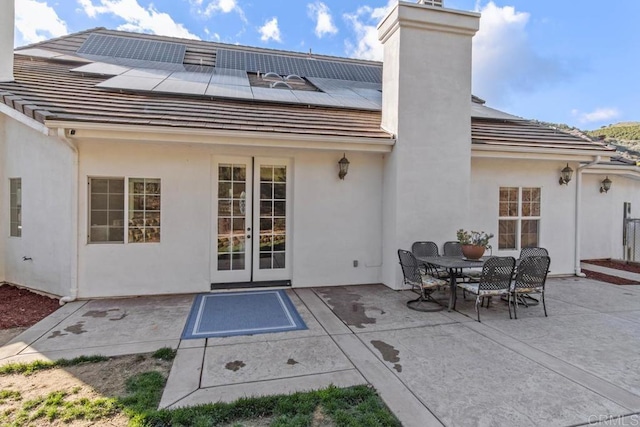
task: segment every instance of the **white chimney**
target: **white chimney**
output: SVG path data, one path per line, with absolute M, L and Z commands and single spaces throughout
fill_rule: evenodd
M 0 82 L 14 81 L 13 71 L 14 63 L 14 35 L 15 5 L 14 0 L 0 0 Z
M 383 282 L 394 289 L 400 284 L 396 249 L 409 247 L 415 239 L 442 242 L 456 239 L 456 230 L 474 225 L 468 224 L 471 169 L 471 80 L 472 38 L 479 28 L 479 14 L 440 7 L 439 2 L 426 0 L 420 4 L 399 1 L 378 26 L 378 36 L 384 47 L 382 128 L 396 136 L 396 143 L 391 154 L 385 156 L 383 192 Z

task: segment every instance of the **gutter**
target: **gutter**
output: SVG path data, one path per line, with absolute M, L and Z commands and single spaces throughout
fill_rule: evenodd
M 78 280 L 79 250 L 78 213 L 79 169 L 79 155 L 78 148 L 71 140 L 67 138 L 67 130 L 64 128 L 57 128 L 57 135 L 60 140 L 70 147 L 74 157 L 72 169 L 71 198 L 71 215 L 72 231 L 71 235 L 72 245 L 72 250 L 70 272 L 70 285 L 69 294 L 63 297 L 59 300 L 60 306 L 76 300 L 78 295 Z
M 601 160 L 601 156 L 594 156 L 592 162 L 579 166 L 576 173 L 576 196 L 575 219 L 575 229 L 574 268 L 575 276 L 580 277 L 587 277 L 584 273 L 581 272 L 580 260 L 581 230 L 581 224 L 580 209 L 581 203 L 582 181 L 582 174 L 584 170 L 598 165 Z
M 184 143 L 214 145 L 229 145 L 253 147 L 258 146 L 268 146 L 276 148 L 296 148 L 318 150 L 339 150 L 386 153 L 391 152 L 396 141 L 391 134 L 388 138 L 382 137 L 358 136 L 344 136 L 272 132 L 262 131 L 248 131 L 143 125 L 130 125 L 84 122 L 75 122 L 55 120 L 45 120 L 45 125 L 52 128 L 64 128 L 68 130 L 67 138 L 71 139 L 96 140 L 151 141 L 155 143 Z

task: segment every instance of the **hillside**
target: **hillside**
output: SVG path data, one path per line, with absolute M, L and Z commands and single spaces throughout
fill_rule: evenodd
M 622 122 L 591 131 L 587 131 L 588 135 L 596 137 L 604 136 L 607 139 L 614 139 L 622 141 L 637 142 L 635 143 L 640 144 L 640 122 Z
M 640 122 L 623 122 L 607 126 L 596 130 L 586 131 L 565 124 L 561 124 L 545 122 L 537 122 L 543 125 L 548 126 L 584 138 L 605 143 L 614 148 L 624 157 L 630 158 L 634 160 L 640 160 Z

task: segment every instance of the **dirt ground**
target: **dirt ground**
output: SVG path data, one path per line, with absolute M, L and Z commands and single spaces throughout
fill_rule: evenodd
M 589 264 L 636 273 L 640 273 L 640 264 L 608 259 L 600 259 L 596 260 L 585 260 L 582 262 Z M 596 272 L 589 270 L 587 268 L 582 270 L 588 278 L 605 282 L 617 285 L 640 285 L 640 283 L 635 281 L 619 277 Z
M 28 327 L 33 325 L 59 308 L 59 300 L 35 293 L 25 289 L 21 289 L 10 285 L 0 285 L 0 314 L 0 329 L 4 330 L 6 329 L 22 327 Z
M 13 391 L 21 393 L 21 399 L 17 401 L 9 399 L 0 402 L 0 414 L 18 410 L 28 400 L 47 395 L 52 392 L 63 391 L 69 393 L 68 399 L 75 400 L 83 398 L 94 399 L 102 397 L 108 398 L 121 396 L 125 395 L 125 383 L 126 379 L 140 373 L 151 371 L 157 371 L 168 377 L 172 362 L 154 359 L 147 353 L 146 355 L 131 355 L 112 358 L 105 362 L 93 363 L 64 368 L 41 371 L 28 376 L 20 375 L 0 376 L 0 391 Z M 93 421 L 75 421 L 70 423 L 56 422 L 49 422 L 44 419 L 35 420 L 33 426 L 69 426 L 74 427 L 98 425 L 103 426 L 128 426 L 128 419 L 123 415 L 119 414 L 110 418 Z

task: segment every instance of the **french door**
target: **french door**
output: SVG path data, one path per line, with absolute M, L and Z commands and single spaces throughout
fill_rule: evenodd
M 251 158 L 239 157 L 214 157 L 212 166 L 213 192 L 212 198 L 213 204 L 211 283 L 256 282 L 278 280 L 289 280 L 291 270 L 289 204 L 291 191 L 290 166 L 288 159 Z

